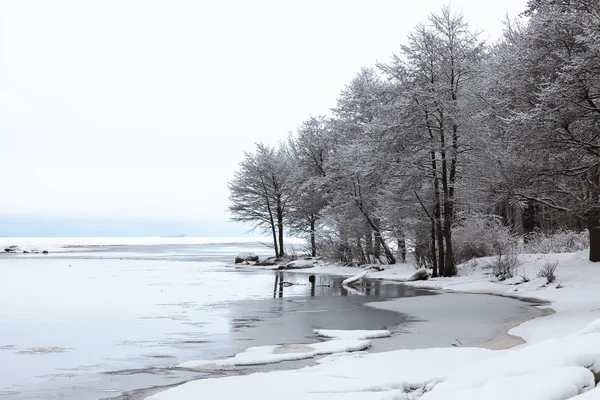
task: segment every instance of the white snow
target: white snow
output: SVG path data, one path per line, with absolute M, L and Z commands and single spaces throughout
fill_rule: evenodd
M 392 336 L 390 330 L 337 330 L 315 329 L 314 332 L 316 335 L 329 338 L 340 339 L 352 339 L 359 340 L 375 338 L 380 338 Z
M 241 259 L 243 260 L 258 259 L 258 255 L 256 253 L 250 252 L 241 252 L 243 253 L 239 253 L 235 258 L 236 260 Z
M 312 259 L 304 259 L 300 260 L 289 261 L 286 265 L 287 266 L 301 268 L 313 268 L 317 263 L 317 261 Z
M 400 350 L 369 354 L 363 352 L 333 354 L 317 361 L 319 365 L 294 371 L 280 371 L 242 376 L 194 381 L 152 396 L 152 400 L 179 400 L 196 399 L 204 393 L 219 393 L 219 398 L 304 399 L 323 399 L 476 400 L 512 399 L 525 400 L 600 399 L 600 388 L 596 388 L 594 375 L 600 372 L 600 267 L 586 260 L 586 253 L 522 256 L 523 264 L 518 274 L 528 277 L 527 283 L 520 276 L 501 282 L 493 281 L 488 273 L 486 258 L 459 266 L 459 277 L 439 278 L 407 283 L 415 287 L 446 289 L 475 293 L 479 292 L 545 300 L 550 303 L 537 307 L 554 309 L 554 314 L 528 321 L 510 330 L 510 334 L 522 337 L 527 343 L 508 350 L 493 350 L 465 347 Z M 414 269 L 400 264 L 380 272 L 372 271 L 368 277 L 392 280 L 405 280 L 414 273 Z M 365 277 L 365 270 L 358 274 L 356 268 L 318 265 L 311 273 L 325 273 L 348 276 L 355 281 Z M 557 282 L 548 283 L 546 279 L 535 277 L 548 259 L 558 259 Z M 315 330 L 318 335 L 343 339 L 375 337 L 363 332 Z
M 554 339 L 511 350 L 497 351 L 474 348 L 441 348 L 410 350 L 402 350 L 380 353 L 335 354 L 318 361 L 319 365 L 298 370 L 254 374 L 245 376 L 193 381 L 150 397 L 151 400 L 194 399 L 202 393 L 219 393 L 219 398 L 241 398 L 260 394 L 261 399 L 323 399 L 327 398 L 386 399 L 417 399 L 430 400 L 445 399 L 478 400 L 482 399 L 559 400 L 571 398 L 594 387 L 594 372 L 600 371 L 600 333 L 596 328 L 600 322 L 583 334 L 579 333 L 560 339 Z M 257 358 L 264 350 L 253 353 L 251 357 Z M 256 391 L 267 386 L 269 390 Z
M 360 273 L 356 275 L 346 279 L 342 282 L 343 285 L 347 285 L 358 282 L 362 279 L 367 275 L 369 271 L 367 270 L 365 270 Z
M 306 345 L 304 344 L 299 344 L 275 346 L 267 346 L 253 347 L 230 358 L 219 360 L 195 360 L 179 363 L 178 368 L 195 369 L 210 369 L 227 368 L 239 366 L 243 366 L 269 364 L 285 361 L 291 361 L 312 358 L 319 355 L 346 352 L 353 352 L 367 349 L 371 344 L 369 340 L 348 339 L 346 340 L 334 340 Z

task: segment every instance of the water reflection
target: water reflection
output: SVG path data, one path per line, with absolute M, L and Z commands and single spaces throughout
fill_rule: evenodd
M 276 271 L 274 274 L 273 298 L 305 296 L 315 297 L 316 296 L 368 296 L 382 298 L 411 297 L 431 293 L 423 290 L 416 289 L 402 285 L 375 280 L 365 279 L 361 282 L 352 286 L 346 286 L 341 284 L 345 277 L 325 275 L 309 275 L 287 271 Z
M 277 343 L 304 343 L 317 340 L 312 329 L 395 329 L 409 319 L 406 314 L 368 307 L 364 304 L 401 297 L 436 296 L 434 292 L 416 289 L 393 283 L 367 279 L 354 286 L 342 286 L 344 277 L 301 273 L 292 271 L 272 271 L 269 277 L 272 280 L 267 291 L 272 290 L 272 300 L 246 300 L 226 304 L 230 323 L 230 330 L 227 337 L 232 346 L 239 346 L 240 351 L 248 347 L 266 345 Z

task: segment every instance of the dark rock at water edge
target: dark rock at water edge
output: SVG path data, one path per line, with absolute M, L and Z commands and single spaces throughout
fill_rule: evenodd
M 235 258 L 235 264 L 238 264 L 246 262 L 258 262 L 259 260 L 259 256 L 253 253 L 239 253 Z
M 3 250 L 7 253 L 9 253 L 16 252 L 18 249 L 19 251 L 18 246 L 14 245 L 12 245 L 7 247 Z

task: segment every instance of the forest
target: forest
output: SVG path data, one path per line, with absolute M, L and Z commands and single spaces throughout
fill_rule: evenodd
M 433 269 L 433 276 L 455 276 L 456 265 L 475 257 L 510 253 L 537 237 L 558 234 L 586 237 L 590 261 L 600 262 L 600 2 L 596 0 L 531 0 L 519 18 L 505 21 L 504 35 L 494 43 L 482 41 L 482 33 L 471 28 L 462 13 L 445 7 L 414 28 L 388 60 L 360 70 L 338 95 L 337 104 L 330 115 L 308 116 L 298 128 L 275 145 L 260 143 L 245 155 L 229 185 L 231 218 L 269 234 L 276 258 L 286 254 L 285 235 L 306 237 L 310 255 L 355 264 L 405 262 L 409 256 L 418 265 Z

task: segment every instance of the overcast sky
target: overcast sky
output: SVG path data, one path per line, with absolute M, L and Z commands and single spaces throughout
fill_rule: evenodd
M 211 228 L 220 234 L 240 234 L 245 228 L 228 223 L 226 186 L 245 150 L 251 150 L 255 142 L 275 143 L 310 115 L 324 114 L 334 106 L 338 93 L 362 67 L 388 60 L 404 41 L 408 32 L 431 12 L 439 10 L 448 1 L 427 0 L 311 1 L 262 0 L 214 1 L 0 0 L 0 218 L 9 216 L 22 235 L 35 226 L 35 218 L 58 221 L 64 217 L 106 218 L 114 221 L 123 218 L 158 219 L 198 224 L 204 231 L 177 233 L 210 235 Z M 486 1 L 452 1 L 452 9 L 462 10 L 470 24 L 486 31 L 485 36 L 493 40 L 500 36 L 505 15 L 515 16 L 525 8 L 526 0 Z M 68 228 L 54 227 L 54 235 L 76 234 L 72 224 Z M 12 234 L 0 226 L 0 236 Z

